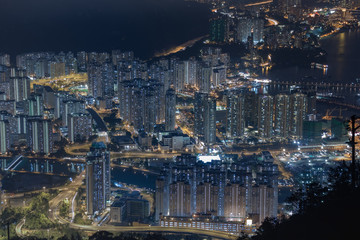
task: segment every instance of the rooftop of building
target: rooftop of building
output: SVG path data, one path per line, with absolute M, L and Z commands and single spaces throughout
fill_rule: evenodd
M 135 143 L 131 137 L 124 135 L 122 136 L 114 136 L 113 135 L 112 140 L 115 144 L 122 145 L 131 144 L 135 144 Z
M 91 149 L 106 149 L 106 146 L 104 142 L 100 141 L 101 142 L 93 142 L 91 146 Z

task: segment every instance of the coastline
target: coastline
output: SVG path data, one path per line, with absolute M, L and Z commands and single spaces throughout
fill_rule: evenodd
M 326 39 L 329 37 L 336 36 L 337 34 L 349 31 L 354 30 L 356 31 L 360 29 L 360 26 L 353 26 L 353 28 L 352 28 L 348 26 L 345 26 L 341 28 L 333 31 L 329 33 L 324 34 L 319 37 L 319 41 Z

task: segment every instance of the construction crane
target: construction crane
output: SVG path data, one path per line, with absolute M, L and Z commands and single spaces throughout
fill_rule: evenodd
M 334 118 L 338 118 L 342 119 L 343 118 L 342 113 L 343 110 L 347 110 L 348 109 L 337 108 L 336 107 L 332 109 L 330 110 L 331 109 L 327 109 L 325 116 L 321 119 L 326 120 L 332 120 Z M 337 116 L 332 116 L 332 114 L 335 110 L 339 110 L 339 115 Z

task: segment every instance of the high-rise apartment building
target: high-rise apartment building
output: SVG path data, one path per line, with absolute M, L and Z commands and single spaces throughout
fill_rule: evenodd
M 0 120 L 0 153 L 3 154 L 7 153 L 10 149 L 10 130 L 9 121 L 7 120 Z
M 85 102 L 81 100 L 71 99 L 67 100 L 63 100 L 62 102 L 59 103 L 61 104 L 60 109 L 60 115 L 62 119 L 62 122 L 63 126 L 67 126 L 67 125 L 69 122 L 68 117 L 69 119 L 69 114 L 74 113 L 85 113 Z
M 27 120 L 27 142 L 32 152 L 39 153 L 51 154 L 54 150 L 54 146 L 53 131 L 52 124 L 51 120 L 47 119 L 42 119 L 38 117 L 29 117 Z
M 8 54 L 0 53 L 0 65 L 3 65 L 7 67 L 10 67 L 11 62 L 10 61 L 10 55 Z
M 174 131 L 175 129 L 175 121 L 176 103 L 176 97 L 175 90 L 171 88 L 169 88 L 166 93 L 165 98 L 165 131 Z
M 275 135 L 282 137 L 288 137 L 289 133 L 290 119 L 290 96 L 286 94 L 280 94 L 276 95 L 274 100 L 275 102 L 275 108 L 274 125 L 274 129 Z
M 302 138 L 303 134 L 303 123 L 305 119 L 308 112 L 308 96 L 304 94 L 300 93 L 295 93 L 290 96 L 290 126 L 289 131 L 290 129 L 290 134 L 297 137 L 298 138 Z
M 70 142 L 74 142 L 87 140 L 91 135 L 92 133 L 92 118 L 90 114 L 86 113 L 72 113 L 68 115 L 68 125 L 67 123 L 68 129 L 68 138 Z
M 274 102 L 273 104 L 274 99 L 273 96 L 269 95 L 259 95 L 258 104 L 258 125 L 257 123 L 259 135 L 266 138 L 273 136 L 273 122 L 274 106 Z
M 27 114 L 30 116 L 43 116 L 44 110 L 44 100 L 42 95 L 40 94 L 31 94 L 29 99 L 27 101 L 26 115 Z
M 194 109 L 195 119 L 194 125 L 195 135 L 207 145 L 215 144 L 216 140 L 216 100 L 207 93 L 196 92 L 195 95 Z
M 25 100 L 27 100 L 30 95 L 30 80 L 27 76 L 26 78 L 24 71 L 21 70 L 11 69 L 10 82 L 10 98 L 11 100 L 15 100 L 17 102 Z
M 86 69 L 87 65 L 87 55 L 85 51 L 80 51 L 82 52 L 78 52 L 76 57 L 77 61 L 78 71 L 81 72 L 86 72 L 87 68 Z
M 211 87 L 212 69 L 212 67 L 208 66 L 209 65 L 202 63 L 204 64 L 199 65 L 198 71 L 199 71 L 197 86 L 199 88 L 200 92 L 206 93 L 210 93 Z
M 105 62 L 101 64 L 97 62 L 92 62 L 94 63 L 89 63 L 88 67 L 87 65 L 88 79 L 89 95 L 95 97 L 93 98 L 103 97 L 103 98 L 107 97 L 111 97 L 115 94 L 114 93 L 115 78 L 113 66 L 110 62 Z
M 99 213 L 105 209 L 107 202 L 110 198 L 110 183 L 111 179 L 110 172 L 110 153 L 106 149 L 106 145 L 102 142 L 97 142 L 92 145 L 88 154 L 86 158 L 86 188 L 87 214 L 92 215 Z
M 224 215 L 225 216 L 234 220 L 245 219 L 247 216 L 246 212 L 247 213 L 246 209 L 247 205 L 246 197 L 247 197 L 246 191 L 246 187 L 237 183 L 234 183 L 230 184 L 230 183 L 225 186 Z
M 190 201 L 191 195 L 191 191 L 190 189 L 191 187 L 189 183 L 182 181 L 178 181 L 171 183 L 169 186 L 169 200 L 170 202 L 169 207 L 169 211 L 171 216 L 190 216 L 191 214 Z
M 210 41 L 218 43 L 222 43 L 227 41 L 228 39 L 229 30 L 229 26 L 226 18 L 218 17 L 210 20 Z
M 120 113 L 121 117 L 128 122 L 133 123 L 135 128 L 140 130 L 142 129 L 146 132 L 153 132 L 155 124 L 163 122 L 165 117 L 165 97 L 163 88 L 163 84 L 156 80 L 150 79 L 146 81 L 142 79 L 133 79 L 135 80 L 124 81 L 120 82 L 119 87 Z
M 194 59 L 190 59 L 186 61 L 184 61 L 185 75 L 184 84 L 189 85 L 195 85 L 198 73 L 198 62 Z
M 219 190 L 219 186 L 210 182 L 201 182 L 196 188 L 196 212 L 209 214 L 218 215 L 218 208 Z
M 245 95 L 240 92 L 236 91 L 232 92 L 229 92 L 227 98 L 226 124 L 226 134 L 229 138 L 242 136 L 244 134 L 245 130 L 245 110 L 247 107 L 245 104 Z
M 263 41 L 264 29 L 264 20 L 259 18 L 255 18 L 245 17 L 247 18 L 242 18 L 238 20 L 238 23 L 236 31 L 236 40 L 239 42 L 244 42 L 244 43 L 248 42 L 249 37 L 252 38 L 254 44 L 256 44 L 262 41 Z
M 64 76 L 66 75 L 65 66 L 65 62 L 51 62 L 50 65 L 50 77 L 52 78 L 61 77 L 59 76 Z
M 186 66 L 184 62 L 182 61 L 177 61 L 175 65 L 174 72 L 174 86 L 176 91 L 181 91 L 184 89 L 185 85 L 185 72 L 186 74 L 185 66 Z

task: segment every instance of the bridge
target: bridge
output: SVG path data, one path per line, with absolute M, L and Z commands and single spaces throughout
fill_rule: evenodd
M 328 100 L 322 99 L 317 99 L 318 102 L 329 103 L 327 104 L 332 104 L 343 107 L 354 109 L 356 110 L 360 110 L 360 106 L 353 104 L 342 102 Z
M 23 160 L 23 156 L 21 155 L 17 155 L 19 156 L 16 156 L 4 170 L 7 171 L 11 171 L 15 169 L 22 161 Z
M 56 171 L 50 171 L 49 164 L 66 164 L 70 165 L 73 169 L 69 170 L 69 172 L 73 172 L 78 165 L 85 165 L 85 158 L 62 158 L 40 157 L 36 157 L 19 155 L 9 159 L 10 163 L 5 165 L 4 162 L 1 168 L 5 171 L 9 172 L 24 173 L 39 174 L 59 176 L 69 176 L 69 174 L 65 172 L 60 172 L 56 173 Z M 28 165 L 27 161 L 30 161 L 30 163 L 34 164 L 34 170 L 31 171 L 28 166 L 21 166 L 19 169 L 18 166 L 25 161 L 25 165 Z M 44 166 L 43 170 L 40 170 L 41 166 Z
M 322 88 L 320 87 L 329 88 L 341 88 L 349 90 L 353 90 L 355 91 L 360 89 L 360 84 L 358 83 L 349 83 L 331 82 L 327 82 L 307 81 L 298 82 L 290 81 L 274 81 L 270 84 L 273 85 L 280 85 L 293 86 L 291 85 L 305 86 L 313 89 Z

